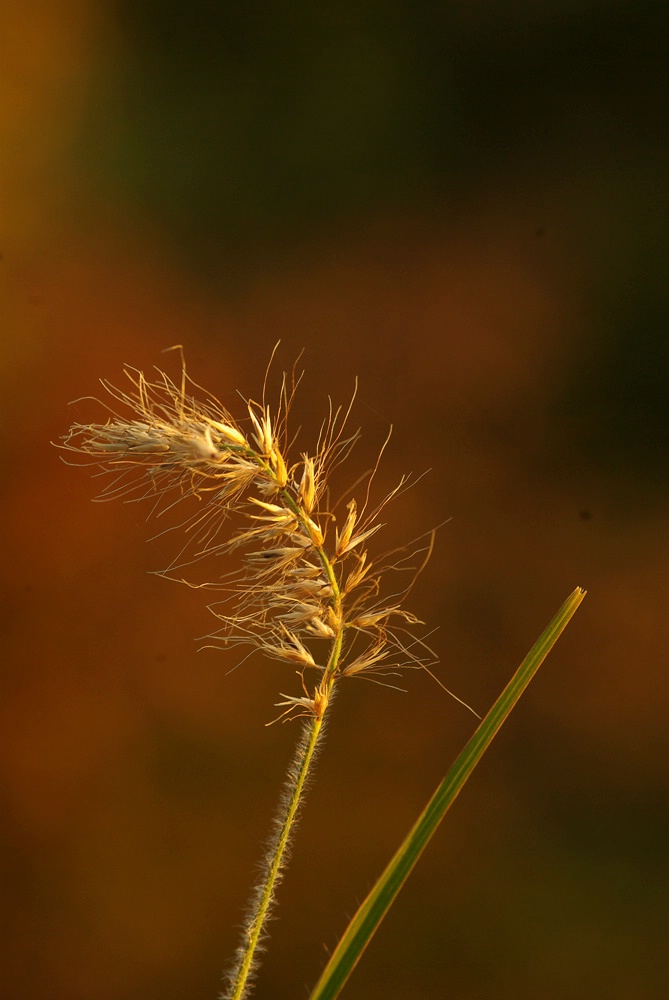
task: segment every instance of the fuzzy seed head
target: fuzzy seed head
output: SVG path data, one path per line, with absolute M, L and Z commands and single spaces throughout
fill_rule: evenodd
M 287 451 L 290 400 L 285 375 L 277 410 L 249 401 L 246 418 L 238 422 L 218 400 L 191 382 L 184 368 L 179 386 L 163 371 L 151 382 L 143 373 L 129 367 L 125 390 L 101 382 L 109 398 L 105 422 L 74 423 L 60 445 L 67 454 L 108 477 L 100 499 L 152 499 L 154 512 L 187 505 L 189 512 L 179 527 L 185 540 L 164 575 L 183 580 L 182 573 L 205 559 L 210 563 L 240 551 L 242 558 L 236 569 L 214 573 L 219 582 L 204 585 L 223 594 L 210 608 L 222 626 L 211 638 L 228 646 L 249 645 L 272 659 L 299 668 L 304 693 L 281 702 L 285 715 L 323 714 L 336 679 L 387 669 L 425 665 L 432 652 L 405 629 L 417 623 L 415 617 L 401 609 L 397 593 L 386 606 L 380 596 L 385 571 L 399 567 L 370 559 L 365 545 L 381 527 L 379 516 L 385 505 L 405 484 L 404 480 L 374 511 L 350 499 L 343 523 L 328 535 L 327 528 L 337 518 L 330 504 L 332 470 L 342 462 L 358 437 L 345 432 L 350 409 L 331 412 L 313 453 L 303 452 L 295 463 Z M 309 673 L 314 679 L 310 690 L 306 688 Z

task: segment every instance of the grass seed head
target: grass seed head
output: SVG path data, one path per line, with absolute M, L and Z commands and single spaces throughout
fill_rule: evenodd
M 195 563 L 243 552 L 242 564 L 206 586 L 223 594 L 210 608 L 223 626 L 212 638 L 228 645 L 248 645 L 275 659 L 299 667 L 304 694 L 284 697 L 285 716 L 323 713 L 337 678 L 424 664 L 431 656 L 416 638 L 388 628 L 390 618 L 401 618 L 408 628 L 419 621 L 401 608 L 397 593 L 385 608 L 379 598 L 384 572 L 399 565 L 370 560 L 365 545 L 382 526 L 378 518 L 386 503 L 406 484 L 404 479 L 373 512 L 368 511 L 369 483 L 362 507 L 351 498 L 342 524 L 328 537 L 324 527 L 337 520 L 331 502 L 333 470 L 346 458 L 359 434 L 346 431 L 350 410 L 332 409 L 320 432 L 315 453 L 303 452 L 294 464 L 289 456 L 287 426 L 292 395 L 285 375 L 274 415 L 266 404 L 247 403 L 247 416 L 239 421 L 214 397 L 191 381 L 184 368 L 179 385 L 160 370 L 152 382 L 143 373 L 128 367 L 125 390 L 105 381 L 107 420 L 99 423 L 73 423 L 60 448 L 107 478 L 99 499 L 152 500 L 155 515 L 186 504 L 189 513 L 178 526 L 185 540 L 164 575 L 181 578 Z M 317 669 L 320 679 L 307 691 L 303 671 Z M 367 636 L 369 645 L 361 651 L 356 649 L 356 637 Z

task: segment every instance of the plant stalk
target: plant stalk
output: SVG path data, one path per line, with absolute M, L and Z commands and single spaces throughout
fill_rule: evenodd
M 252 913 L 245 926 L 243 939 L 239 949 L 237 965 L 232 974 L 227 1000 L 242 1000 L 246 997 L 254 967 L 256 953 L 262 941 L 265 925 L 270 915 L 275 890 L 280 880 L 285 857 L 311 767 L 314 761 L 320 737 L 323 731 L 324 715 L 311 718 L 305 725 L 289 771 L 275 822 L 275 834 L 271 842 L 266 859 L 263 880 L 257 889 L 252 904 Z

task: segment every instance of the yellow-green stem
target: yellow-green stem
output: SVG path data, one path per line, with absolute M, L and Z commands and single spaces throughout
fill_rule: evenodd
M 278 817 L 277 834 L 273 841 L 266 865 L 264 880 L 256 896 L 254 911 L 245 931 L 238 964 L 228 996 L 229 1000 L 240 1000 L 247 995 L 248 981 L 254 965 L 254 957 L 263 935 L 263 929 L 269 914 L 275 890 L 309 772 L 323 727 L 324 715 L 312 718 L 306 725 L 290 770 L 282 803 L 285 812 Z

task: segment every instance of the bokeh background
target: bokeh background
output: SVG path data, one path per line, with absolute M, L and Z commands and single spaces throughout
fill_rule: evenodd
M 140 506 L 92 504 L 96 482 L 62 464 L 52 446 L 73 419 L 97 419 L 95 403 L 70 401 L 99 392 L 98 377 L 120 380 L 123 363 L 178 372 L 178 359 L 161 351 L 183 343 L 191 374 L 235 408 L 236 391 L 258 397 L 270 352 L 279 339 L 278 372 L 303 352 L 304 378 L 294 416 L 307 447 L 331 397 L 344 402 L 361 376 L 354 421 L 365 431 L 350 476 L 369 465 L 392 423 L 395 429 L 378 482 L 380 493 L 404 472 L 432 471 L 394 507 L 386 542 L 412 537 L 444 521 L 433 560 L 413 593 L 413 608 L 430 624 L 444 682 L 481 711 L 488 706 L 553 613 L 577 583 L 590 591 L 584 605 L 442 828 L 347 987 L 348 1000 L 605 997 L 650 1000 L 666 996 L 669 868 L 669 636 L 668 535 L 669 353 L 668 20 L 666 3 L 631 0 L 296 4 L 150 0 L 27 0 L 4 7 L 0 44 L 3 527 L 2 810 L 4 856 L 2 993 L 12 1000 L 209 1000 L 217 995 L 297 728 L 265 725 L 288 678 L 279 666 L 252 659 L 234 672 L 235 655 L 196 649 L 213 624 L 202 595 L 151 575 L 175 554 L 169 535 L 153 541 Z M 256 995 L 276 999 L 306 997 L 341 930 L 473 728 L 474 720 L 424 675 L 412 674 L 404 694 L 360 682 L 342 690 L 300 829 Z

